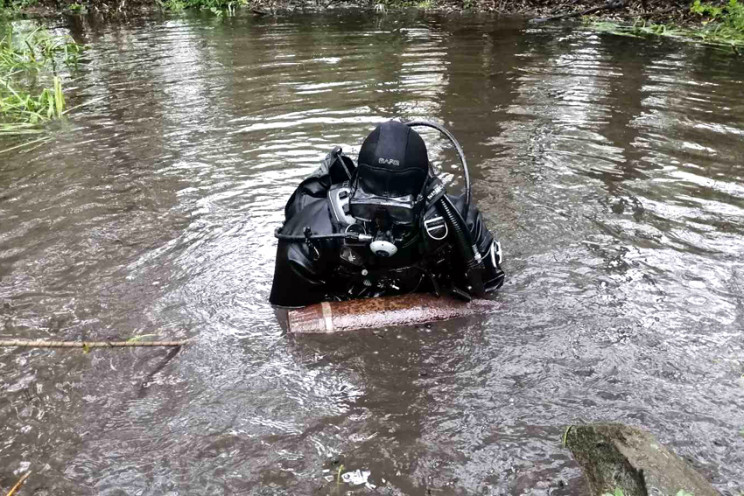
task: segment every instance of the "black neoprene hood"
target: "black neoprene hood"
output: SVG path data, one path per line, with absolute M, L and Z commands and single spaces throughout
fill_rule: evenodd
M 360 149 L 357 172 L 359 184 L 366 193 L 388 198 L 408 196 L 416 197 L 421 192 L 426 181 L 429 169 L 429 164 L 426 146 L 420 135 L 402 122 L 389 121 L 379 125 L 367 136 Z

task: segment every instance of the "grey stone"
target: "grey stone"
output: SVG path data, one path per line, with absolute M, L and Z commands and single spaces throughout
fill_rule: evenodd
M 592 494 L 597 495 L 612 493 L 617 489 L 622 489 L 624 496 L 644 496 L 653 495 L 676 496 L 681 490 L 695 496 L 715 496 L 719 494 L 706 479 L 681 458 L 658 442 L 653 435 L 638 428 L 619 424 L 589 424 L 569 426 L 564 436 L 565 443 L 582 469 Z

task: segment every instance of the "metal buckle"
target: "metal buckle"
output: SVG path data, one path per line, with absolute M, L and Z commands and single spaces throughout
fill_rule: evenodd
M 441 217 L 434 217 L 430 219 L 424 221 L 424 226 L 427 233 L 433 240 L 440 241 L 444 240 L 448 234 L 448 226 L 446 221 Z M 444 233 L 442 236 L 438 237 L 433 234 L 434 231 L 440 230 L 444 227 Z

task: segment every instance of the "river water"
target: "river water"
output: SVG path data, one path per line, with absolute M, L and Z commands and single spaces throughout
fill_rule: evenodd
M 52 131 L 52 141 L 0 155 L 0 338 L 117 340 L 148 333 L 163 339 L 194 339 L 176 356 L 161 348 L 97 352 L 0 349 L 0 488 L 7 490 L 27 469 L 32 471 L 23 494 L 51 495 L 230 494 L 577 494 L 585 487 L 578 468 L 560 442 L 563 426 L 578 421 L 617 421 L 645 427 L 687 459 L 726 495 L 744 491 L 744 182 L 744 65 L 739 57 L 707 48 L 602 35 L 571 27 L 530 25 L 520 20 L 476 15 L 333 13 L 269 18 L 196 16 L 75 25 L 74 35 L 91 46 L 70 87 L 71 105 L 89 103 Z M 394 328 L 327 337 L 287 337 L 268 303 L 276 242 L 272 234 L 289 193 L 331 147 L 339 144 L 352 155 L 376 123 L 392 117 L 434 119 L 447 125 L 463 144 L 471 166 L 475 201 L 504 246 L 507 281 L 496 298 L 505 308 L 498 314 L 415 328 Z M 454 156 L 440 137 L 424 131 L 432 159 L 455 192 L 463 183 Z

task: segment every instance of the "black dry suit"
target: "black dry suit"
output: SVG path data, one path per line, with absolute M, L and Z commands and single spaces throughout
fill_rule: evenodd
M 500 267 L 500 247 L 486 227 L 477 208 L 471 205 L 464 220 L 462 214 L 466 209 L 465 196 L 445 195 L 442 183 L 430 173 L 426 149 L 419 135 L 403 124 L 392 121 L 379 126 L 365 141 L 359 154 L 359 167 L 337 147 L 329 153 L 315 172 L 302 181 L 285 205 L 285 223 L 276 233 L 279 240 L 270 302 L 274 305 L 290 307 L 302 306 L 323 301 L 333 301 L 416 292 L 451 294 L 466 299 L 495 290 L 503 284 L 504 274 Z

